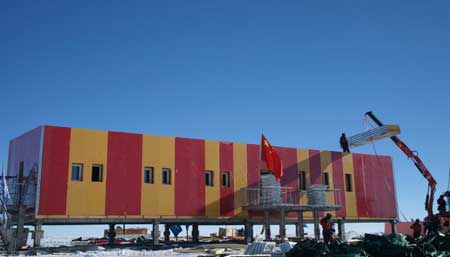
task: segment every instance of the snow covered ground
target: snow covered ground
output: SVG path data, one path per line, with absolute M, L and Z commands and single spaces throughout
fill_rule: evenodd
M 164 257 L 196 257 L 200 254 L 197 253 L 193 254 L 189 253 L 189 254 L 185 253 L 181 254 L 182 253 L 177 253 L 172 250 L 151 251 L 143 250 L 139 251 L 127 249 L 117 249 L 105 250 L 101 247 L 98 248 L 100 249 L 93 251 L 80 252 L 66 253 L 48 254 L 42 253 L 38 253 L 38 256 L 43 257 L 56 257 L 54 256 L 63 257 L 112 257 L 117 256 L 140 257 L 155 257 L 159 256 Z M 23 254 L 18 256 L 24 256 Z

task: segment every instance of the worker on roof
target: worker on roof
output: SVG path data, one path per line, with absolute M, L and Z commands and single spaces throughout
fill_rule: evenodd
M 342 133 L 341 137 L 340 138 L 340 144 L 343 151 L 344 152 L 350 152 L 349 147 L 349 146 L 345 133 Z
M 335 231 L 333 228 L 333 224 L 331 219 L 332 217 L 333 216 L 329 213 L 319 221 L 322 227 L 322 236 L 323 234 L 324 243 L 328 245 L 332 243 L 333 241 L 333 234 Z
M 446 212 L 446 202 L 443 195 L 442 195 L 438 198 L 437 202 L 438 206 L 438 210 L 441 214 Z
M 420 225 L 420 221 L 421 220 L 417 219 L 415 221 L 410 227 L 413 231 L 413 237 L 415 238 L 419 238 L 421 236 L 422 228 L 421 223 Z

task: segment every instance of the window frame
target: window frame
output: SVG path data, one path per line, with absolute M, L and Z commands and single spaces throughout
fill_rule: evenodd
M 212 187 L 214 186 L 214 171 L 210 170 L 205 170 L 205 186 Z M 208 181 L 208 177 L 209 179 L 209 184 Z
M 91 182 L 103 182 L 103 165 L 101 164 L 92 164 L 91 169 Z M 94 167 L 99 167 L 100 174 L 99 175 L 100 180 L 96 181 L 92 180 L 94 179 L 93 175 L 94 177 Z
M 144 175 L 143 173 L 144 177 L 143 180 L 144 184 L 154 184 L 154 167 L 148 166 L 149 167 L 144 167 L 143 171 Z M 148 172 L 149 174 L 148 179 L 149 179 L 147 183 L 146 178 L 147 178 L 146 174 L 147 176 L 147 171 L 150 171 Z
M 353 192 L 353 188 L 352 175 L 351 173 L 345 173 L 345 180 L 344 178 L 345 184 L 345 192 Z
M 72 163 L 71 168 L 71 181 L 77 182 L 81 182 L 83 181 L 84 165 L 81 163 Z M 74 170 L 73 171 L 74 166 L 78 167 L 79 169 L 78 175 L 76 179 L 75 180 L 73 174 Z
M 222 171 L 221 176 L 221 186 L 226 188 L 230 188 L 231 186 L 231 172 L 229 171 Z M 227 179 L 224 179 L 224 175 L 225 177 Z
M 329 173 L 327 172 L 322 172 L 322 184 L 327 186 L 330 187 L 330 180 Z
M 163 185 L 169 185 L 173 184 L 170 182 L 172 182 L 171 175 L 171 169 L 169 168 L 162 168 L 162 180 L 161 180 Z M 165 181 L 165 177 L 169 178 L 168 179 L 168 181 Z M 164 175 L 167 174 L 168 174 L 168 177 Z
M 304 171 L 299 171 L 298 173 L 299 189 L 299 190 L 303 191 L 307 190 L 307 189 L 306 172 Z

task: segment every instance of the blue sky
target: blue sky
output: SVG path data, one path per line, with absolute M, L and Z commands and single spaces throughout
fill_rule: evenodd
M 153 1 L 9 1 L 0 3 L 0 118 L 0 159 L 6 161 L 9 140 L 41 124 L 58 125 L 254 143 L 258 143 L 262 131 L 273 145 L 338 150 L 338 137 L 342 131 L 352 134 L 364 130 L 363 114 L 370 109 L 384 122 L 401 124 L 401 137 L 411 148 L 419 151 L 420 156 L 438 181 L 438 193 L 446 189 L 450 162 L 450 32 L 450 4 L 446 1 L 425 2 L 419 1 L 288 1 L 281 3 L 277 1 L 171 1 L 160 3 Z M 409 218 L 423 217 L 426 213 L 423 209 L 426 183 L 414 166 L 390 140 L 375 143 L 377 153 L 393 156 L 399 207 Z M 374 153 L 370 145 L 355 150 L 366 153 Z

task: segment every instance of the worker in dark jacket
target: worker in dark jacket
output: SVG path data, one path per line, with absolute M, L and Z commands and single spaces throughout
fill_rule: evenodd
M 437 203 L 438 205 L 438 209 L 439 213 L 443 213 L 446 212 L 446 202 L 443 195 L 442 195 L 438 198 Z
M 421 220 L 417 219 L 415 221 L 410 227 L 413 231 L 413 237 L 415 238 L 419 238 L 421 236 L 422 228 L 421 223 L 420 225 L 420 221 Z
M 334 231 L 333 226 L 331 219 L 332 216 L 329 212 L 325 217 L 320 220 L 320 223 L 322 227 L 322 233 L 324 241 L 324 243 L 328 245 L 332 243 L 333 241 L 333 235 Z
M 341 147 L 343 150 L 343 152 L 350 152 L 349 147 L 349 146 L 345 133 L 342 133 L 341 137 L 340 138 L 340 143 Z

